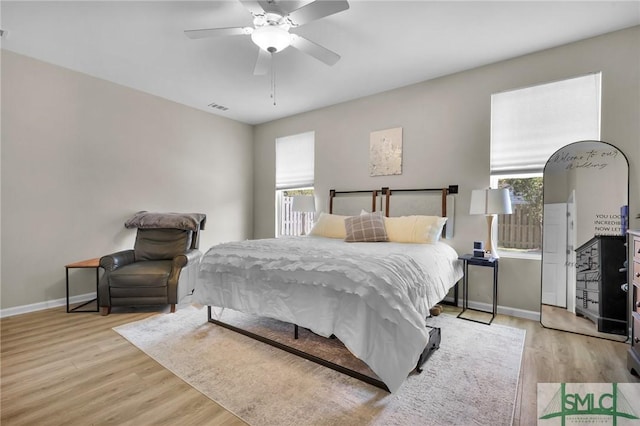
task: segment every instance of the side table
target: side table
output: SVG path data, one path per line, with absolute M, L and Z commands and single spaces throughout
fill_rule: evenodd
M 495 317 L 497 313 L 498 285 L 498 274 L 499 258 L 493 258 L 475 257 L 471 254 L 465 254 L 457 258 L 463 261 L 464 276 L 463 277 L 463 308 L 457 317 L 463 319 L 490 325 Z M 469 290 L 468 275 L 469 265 L 488 267 L 493 268 L 493 283 L 492 306 L 492 312 L 469 308 Z M 467 310 L 488 313 L 492 314 L 491 319 L 487 322 L 476 320 L 477 319 L 466 318 L 462 316 Z
M 99 264 L 100 258 L 95 258 L 91 259 L 85 260 L 65 265 L 66 273 L 66 309 L 67 313 L 76 312 L 99 312 L 98 294 L 99 272 Z M 80 305 L 70 309 L 69 296 L 69 269 L 73 268 L 80 268 L 84 269 L 89 268 L 94 268 L 96 271 L 96 298 L 83 303 Z M 77 310 L 88 304 L 96 301 L 96 310 Z

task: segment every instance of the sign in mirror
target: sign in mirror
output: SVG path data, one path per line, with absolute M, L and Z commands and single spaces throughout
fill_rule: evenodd
M 627 282 L 626 263 L 627 252 L 625 244 L 628 219 L 628 162 L 624 154 L 612 144 L 600 141 L 580 141 L 568 145 L 555 152 L 546 163 L 543 176 L 544 192 L 541 309 L 541 324 L 546 327 L 624 341 L 628 336 Z

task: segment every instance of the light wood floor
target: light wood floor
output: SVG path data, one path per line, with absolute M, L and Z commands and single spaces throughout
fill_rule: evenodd
M 242 421 L 182 381 L 148 357 L 111 329 L 115 326 L 148 317 L 156 312 L 117 312 L 105 317 L 95 313 L 66 313 L 64 307 L 0 319 L 1 345 L 0 349 L 1 389 L 0 422 L 3 426 L 16 425 L 177 425 L 242 425 Z M 566 333 L 543 328 L 536 322 L 499 315 L 493 323 L 522 328 L 527 332 L 514 425 L 536 424 L 536 387 L 538 382 L 640 382 L 626 370 L 626 344 Z M 455 313 L 455 308 L 446 307 L 446 311 Z
M 577 315 L 568 311 L 564 308 L 548 305 L 542 305 L 542 322 L 546 327 L 574 331 L 578 333 L 599 337 L 609 338 L 610 340 L 625 341 L 627 336 L 598 332 L 596 324 L 585 317 Z

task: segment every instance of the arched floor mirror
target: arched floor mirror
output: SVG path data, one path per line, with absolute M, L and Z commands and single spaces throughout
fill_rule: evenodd
M 580 141 L 565 146 L 554 153 L 545 164 L 543 179 L 543 238 L 541 298 L 541 323 L 544 327 L 621 341 L 627 340 L 629 332 L 628 315 L 628 290 L 625 263 L 627 259 L 625 214 L 628 210 L 629 185 L 628 159 L 615 145 L 600 141 Z

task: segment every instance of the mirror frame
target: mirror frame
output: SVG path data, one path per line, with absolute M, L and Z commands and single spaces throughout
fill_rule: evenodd
M 598 332 L 596 328 L 592 334 L 579 331 L 548 326 L 543 323 L 543 307 L 546 305 L 542 303 L 543 297 L 543 284 L 544 274 L 543 270 L 544 264 L 544 222 L 545 190 L 545 174 L 550 160 L 556 155 L 568 147 L 586 142 L 593 143 L 600 143 L 608 146 L 615 150 L 621 155 L 626 165 L 626 205 L 629 205 L 630 190 L 629 189 L 629 162 L 625 153 L 616 146 L 608 142 L 596 140 L 583 140 L 570 143 L 558 149 L 550 155 L 543 169 L 543 200 L 542 233 L 540 267 L 541 274 L 540 279 L 540 317 L 539 321 L 542 327 L 544 328 L 592 337 L 621 342 L 627 342 L 630 338 L 629 331 L 627 331 L 626 336 L 609 333 Z M 627 293 L 625 308 L 627 319 L 627 329 L 630 329 L 630 312 L 628 292 Z M 628 234 L 624 234 L 626 240 L 625 249 L 625 257 L 628 266 L 629 259 L 628 242 Z

